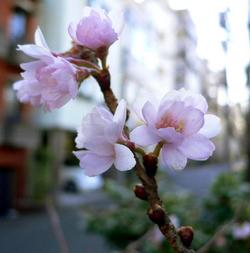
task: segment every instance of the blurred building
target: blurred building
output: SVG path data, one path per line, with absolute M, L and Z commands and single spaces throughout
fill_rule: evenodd
M 34 30 L 37 24 L 36 13 L 38 1 L 28 1 L 30 0 L 17 1 L 5 0 L 0 2 L 0 92 L 0 213 L 4 213 L 9 207 L 18 207 L 22 206 L 22 201 L 25 195 L 25 184 L 27 176 L 27 166 L 29 149 L 38 143 L 37 130 L 33 131 L 33 128 L 29 125 L 31 110 L 28 105 L 21 105 L 17 102 L 12 86 L 13 82 L 19 78 L 20 69 L 19 66 L 20 62 L 26 60 L 15 53 L 18 44 L 30 42 L 33 36 Z

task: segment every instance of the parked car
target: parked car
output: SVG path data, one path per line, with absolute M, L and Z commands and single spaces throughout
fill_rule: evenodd
M 103 185 L 103 180 L 101 176 L 91 177 L 86 176 L 84 173 L 83 169 L 78 166 L 65 166 L 61 169 L 60 176 L 60 185 L 63 190 L 64 191 L 74 193 L 84 192 L 85 191 L 96 190 L 102 187 Z

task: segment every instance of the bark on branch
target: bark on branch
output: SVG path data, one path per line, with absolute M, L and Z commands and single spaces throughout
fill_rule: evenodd
M 157 224 L 160 230 L 176 253 L 194 253 L 195 251 L 185 246 L 181 240 L 175 227 L 171 221 L 167 213 L 162 206 L 162 202 L 158 194 L 158 188 L 156 180 L 154 176 L 148 176 L 145 169 L 144 169 L 134 152 L 136 163 L 135 170 L 138 177 L 142 183 L 145 189 L 147 195 L 147 199 L 149 206 L 148 215 L 151 220 L 156 224 Z M 114 113 L 118 104 L 117 100 L 110 86 L 110 74 L 108 69 L 104 69 L 100 74 L 94 77 L 97 81 L 100 87 L 104 97 L 105 102 L 108 107 L 112 113 Z

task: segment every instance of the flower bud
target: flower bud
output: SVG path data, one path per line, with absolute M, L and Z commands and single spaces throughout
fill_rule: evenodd
M 184 226 L 180 227 L 177 231 L 177 232 L 184 246 L 185 246 L 189 248 L 191 246 L 194 234 L 193 229 L 191 226 Z
M 148 212 L 148 215 L 151 220 L 155 223 L 159 225 L 163 225 L 165 222 L 165 212 L 163 208 L 159 205 L 157 205 L 153 208 L 150 208 Z
M 101 58 L 105 56 L 109 47 L 117 40 L 122 30 L 123 26 L 123 16 L 121 12 L 113 11 L 107 14 L 104 10 L 100 9 L 95 9 L 88 7 L 84 7 L 84 17 L 76 23 L 71 23 L 68 29 L 68 31 L 71 37 L 76 44 L 81 45 L 97 52 L 97 50 Z
M 136 197 L 142 200 L 147 200 L 147 194 L 143 185 L 139 184 L 137 184 L 136 186 L 135 184 L 134 191 Z
M 153 153 L 149 153 L 143 156 L 143 164 L 144 164 L 147 175 L 151 177 L 154 177 L 157 171 L 158 160 L 157 156 Z

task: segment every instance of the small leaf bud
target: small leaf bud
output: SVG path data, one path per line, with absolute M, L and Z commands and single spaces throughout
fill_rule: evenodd
M 159 205 L 157 205 L 153 208 L 150 208 L 148 212 L 148 215 L 151 220 L 155 223 L 159 225 L 163 225 L 165 222 L 165 212 L 163 208 Z
M 142 200 L 147 200 L 147 194 L 143 185 L 139 184 L 137 184 L 136 186 L 135 184 L 134 191 L 136 197 Z
M 151 177 L 154 177 L 157 171 L 158 159 L 158 157 L 153 153 L 149 153 L 143 156 L 143 164 L 144 164 L 147 175 Z
M 194 234 L 193 229 L 191 226 L 184 226 L 180 227 L 177 231 L 177 232 L 184 246 L 186 246 L 188 248 L 191 246 L 193 239 Z

